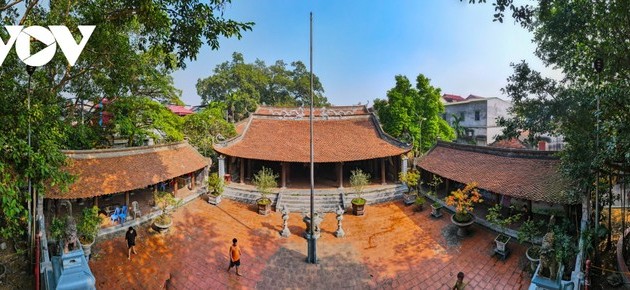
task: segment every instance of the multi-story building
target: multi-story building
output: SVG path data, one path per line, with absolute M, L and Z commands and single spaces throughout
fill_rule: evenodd
M 496 141 L 496 136 L 500 134 L 503 128 L 498 126 L 496 119 L 499 117 L 508 117 L 508 111 L 511 106 L 510 102 L 495 97 L 489 98 L 485 98 L 473 95 L 469 95 L 466 99 L 460 97 L 461 101 L 455 101 L 452 95 L 447 95 L 450 101 L 445 99 L 445 112 L 443 117 L 451 126 L 455 127 L 459 119 L 459 127 L 463 128 L 465 136 L 458 136 L 458 141 L 463 142 L 472 143 L 485 146 Z

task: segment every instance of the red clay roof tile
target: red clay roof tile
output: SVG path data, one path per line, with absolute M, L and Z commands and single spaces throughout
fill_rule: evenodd
M 69 186 L 68 192 L 62 193 L 54 189 L 47 192 L 46 198 L 59 199 L 71 199 L 92 197 L 138 189 L 190 173 L 209 165 L 209 160 L 201 155 L 191 146 L 185 142 L 180 143 L 152 146 L 115 149 L 93 150 L 80 150 L 64 151 L 69 160 L 66 170 L 77 177 L 76 181 Z
M 480 188 L 504 195 L 528 200 L 562 204 L 576 204 L 564 193 L 568 184 L 558 171 L 560 164 L 560 159 L 554 156 L 556 152 L 546 151 L 520 150 L 458 144 L 439 141 L 437 145 L 426 154 L 418 163 L 422 169 L 461 183 L 477 182 Z
M 398 155 L 408 152 L 411 147 L 385 134 L 381 129 L 374 115 L 368 112 L 365 106 L 351 106 L 347 107 L 336 107 L 314 110 L 314 162 L 340 162 L 371 159 Z M 225 142 L 214 146 L 215 150 L 222 154 L 251 159 L 290 162 L 310 162 L 308 109 L 261 107 L 251 116 L 241 135 Z

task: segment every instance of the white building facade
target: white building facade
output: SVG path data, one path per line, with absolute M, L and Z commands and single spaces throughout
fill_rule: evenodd
M 458 142 L 466 142 L 477 145 L 484 146 L 494 142 L 503 129 L 497 125 L 497 118 L 502 117 L 506 118 L 509 117 L 508 111 L 512 103 L 495 97 L 487 98 L 476 97 L 471 95 L 466 100 L 457 102 L 445 103 L 445 113 L 443 117 L 450 125 L 454 127 L 455 115 L 460 121 L 459 125 L 465 128 L 465 138 L 458 138 Z

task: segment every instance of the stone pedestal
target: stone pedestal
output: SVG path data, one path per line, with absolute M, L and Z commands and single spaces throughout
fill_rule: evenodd
M 321 217 L 321 213 L 314 213 L 313 226 L 313 237 L 314 239 L 318 239 L 321 235 L 321 231 L 319 226 L 323 218 Z M 304 216 L 303 221 L 305 222 L 306 226 L 306 230 L 304 236 L 305 238 L 309 239 L 310 237 L 310 226 L 311 220 L 310 216 L 305 213 L 303 214 Z
M 285 204 L 281 212 L 282 213 L 283 225 L 283 229 L 280 233 L 281 236 L 286 238 L 290 236 L 292 234 L 291 233 L 288 227 L 289 211 Z
M 336 212 L 337 216 L 338 224 L 338 228 L 335 233 L 335 236 L 338 238 L 344 237 L 345 235 L 345 233 L 342 227 L 342 225 L 343 215 L 345 211 L 339 206 Z

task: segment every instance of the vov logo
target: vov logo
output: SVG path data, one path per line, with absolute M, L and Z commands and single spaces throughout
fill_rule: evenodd
M 48 29 L 41 26 L 31 26 L 24 28 L 21 26 L 4 26 L 9 33 L 10 38 L 8 42 L 0 41 L 0 66 L 1 66 L 14 43 L 15 49 L 18 57 L 27 65 L 35 67 L 42 66 L 48 63 L 55 56 L 57 44 L 59 45 L 70 66 L 74 66 L 77 60 L 94 30 L 96 26 L 77 26 L 82 36 L 81 42 L 77 43 L 67 27 L 63 26 L 48 26 Z M 31 38 L 39 41 L 47 46 L 35 54 L 31 54 Z

